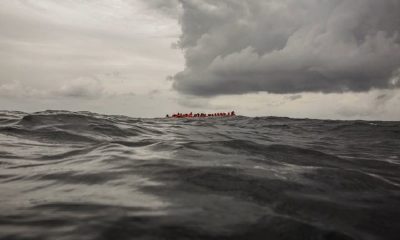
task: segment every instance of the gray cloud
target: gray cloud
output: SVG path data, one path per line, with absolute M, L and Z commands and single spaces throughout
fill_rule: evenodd
M 0 102 L 6 107 L 3 99 L 14 101 L 27 98 L 34 99 L 56 99 L 61 102 L 67 99 L 76 99 L 83 102 L 104 97 L 132 95 L 128 93 L 143 93 L 155 88 L 160 89 L 169 89 L 171 84 L 164 81 L 165 76 L 181 69 L 182 63 L 180 52 L 170 49 L 171 37 L 180 35 L 179 26 L 175 19 L 156 13 L 142 4 L 141 0 L 104 0 L 82 1 L 24 0 L 6 0 L 0 2 Z M 167 8 L 168 4 L 157 4 L 153 7 Z
M 249 0 L 231 0 L 211 1 L 181 0 L 182 14 L 181 19 L 182 35 L 178 44 L 184 51 L 186 66 L 184 71 L 175 74 L 173 87 L 181 93 L 204 96 L 227 94 L 239 94 L 263 91 L 274 93 L 322 92 L 327 93 L 355 91 L 359 92 L 368 91 L 375 88 L 385 89 L 399 86 L 400 58 L 400 0 L 387 0 L 383 1 L 369 0 L 278 0 L 253 1 Z
M 57 88 L 43 88 L 33 87 L 18 81 L 7 83 L 0 83 L 0 96 L 10 98 L 8 99 L 29 98 L 51 99 L 64 98 L 92 99 L 95 99 L 107 96 L 112 96 L 113 93 L 106 91 L 101 81 L 95 77 L 80 77 L 66 82 Z
M 54 95 L 57 96 L 67 97 L 82 98 L 93 99 L 101 97 L 105 94 L 105 92 L 104 88 L 99 80 L 95 78 L 78 78 L 63 85 L 58 91 L 54 92 Z
M 302 95 L 298 94 L 296 95 L 291 95 L 286 97 L 286 99 L 291 100 L 289 101 L 294 101 L 302 98 Z
M 151 8 L 153 8 L 158 10 L 161 12 L 170 16 L 177 17 L 179 12 L 179 0 L 147 0 L 143 2 L 146 4 Z
M 341 107 L 337 112 L 340 115 L 344 117 L 357 118 L 370 118 L 372 115 L 377 120 L 379 115 L 391 115 L 387 113 L 390 112 L 395 115 L 396 115 L 396 107 L 399 103 L 399 98 L 396 99 L 396 96 L 399 96 L 399 89 L 394 90 L 383 90 L 372 92 L 368 95 L 363 98 L 364 103 L 354 103 L 347 105 Z M 399 115 L 398 114 L 392 119 L 398 119 Z
M 12 82 L 4 83 L 0 82 L 0 97 L 5 97 L 9 99 L 22 98 L 45 98 L 49 96 L 49 92 L 45 90 L 41 89 L 33 88 L 25 85 L 19 81 L 14 81 Z

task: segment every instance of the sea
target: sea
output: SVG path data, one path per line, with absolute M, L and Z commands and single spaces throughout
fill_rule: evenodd
M 137 118 L 115 115 L 105 115 L 88 112 L 48 111 L 30 113 L 11 111 L 0 111 L 0 240 L 67 240 L 84 239 L 117 240 L 140 239 L 148 240 L 169 239 L 177 240 L 190 239 L 283 239 L 287 240 L 308 239 L 345 240 L 360 239 L 400 239 L 400 122 L 319 120 L 275 117 L 232 117 L 183 119 L 161 118 Z

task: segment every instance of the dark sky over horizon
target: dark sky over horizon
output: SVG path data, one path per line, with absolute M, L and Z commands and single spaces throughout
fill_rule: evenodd
M 107 113 L 149 117 L 160 116 L 176 111 L 228 111 L 234 109 L 245 115 L 272 115 L 315 118 L 400 120 L 400 0 L 267 0 L 263 1 L 245 0 L 119 0 L 63 1 L 41 0 L 6 0 L 0 2 L 0 96 L 0 109 L 31 111 L 50 109 L 86 110 Z

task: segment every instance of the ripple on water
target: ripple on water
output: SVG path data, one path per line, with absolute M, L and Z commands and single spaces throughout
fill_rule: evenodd
M 141 119 L 122 116 L 109 116 L 86 112 L 48 111 L 29 114 L 20 112 L 0 111 L 0 239 L 239 239 L 398 239 L 400 217 L 400 122 L 337 121 L 267 117 L 250 118 L 246 117 L 202 119 Z

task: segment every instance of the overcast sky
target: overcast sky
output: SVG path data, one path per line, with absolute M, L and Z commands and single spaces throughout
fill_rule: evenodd
M 400 0 L 217 0 L 1 0 L 0 8 L 0 109 L 32 112 L 49 109 L 82 110 L 139 117 L 156 117 L 177 111 L 210 112 L 236 110 L 239 114 L 251 116 L 265 116 L 269 115 L 316 118 L 400 120 Z

